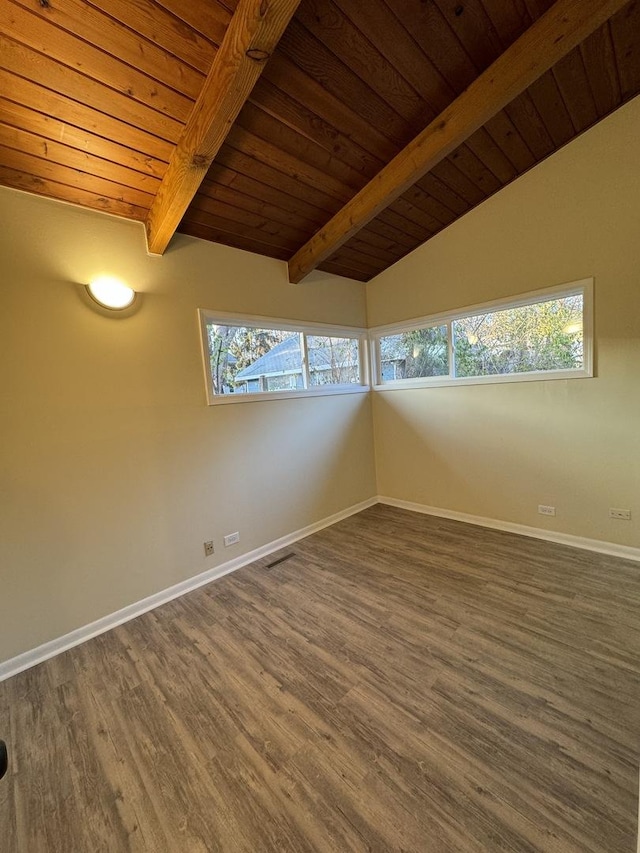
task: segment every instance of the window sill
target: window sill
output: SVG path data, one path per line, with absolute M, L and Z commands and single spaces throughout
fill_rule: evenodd
M 518 374 L 499 374 L 474 377 L 459 377 L 453 378 L 448 376 L 419 379 L 408 379 L 391 381 L 387 383 L 373 385 L 373 391 L 391 391 L 451 386 L 497 384 L 542 381 L 593 378 L 593 372 L 586 369 L 581 370 L 569 370 L 541 371 Z
M 336 386 L 323 388 L 299 390 L 250 393 L 236 393 L 213 396 L 209 400 L 207 405 L 211 406 L 279 400 L 293 400 L 301 398 L 333 396 L 339 395 L 368 393 L 371 388 L 367 385 L 359 385 L 355 386 Z

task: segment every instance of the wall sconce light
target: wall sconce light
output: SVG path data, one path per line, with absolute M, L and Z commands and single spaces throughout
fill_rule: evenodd
M 86 285 L 86 289 L 90 297 L 101 307 L 114 311 L 122 311 L 132 306 L 137 296 L 136 291 L 131 288 L 118 279 L 111 276 L 103 275 L 96 278 Z

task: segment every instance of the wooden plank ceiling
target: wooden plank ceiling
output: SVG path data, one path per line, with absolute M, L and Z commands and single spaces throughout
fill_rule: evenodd
M 288 261 L 554 4 L 545 0 L 302 0 L 210 165 L 177 230 L 184 233 Z M 146 222 L 171 158 L 184 134 L 238 4 L 235 0 L 39 0 L 0 0 L 0 183 Z M 623 4 L 615 14 L 348 239 L 319 265 L 320 269 L 366 282 L 640 91 L 640 0 Z

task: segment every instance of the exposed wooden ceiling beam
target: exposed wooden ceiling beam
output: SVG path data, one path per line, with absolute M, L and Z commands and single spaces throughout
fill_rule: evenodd
M 150 253 L 160 254 L 164 252 L 208 170 L 301 0 L 240 0 L 213 62 L 212 66 L 171 157 L 169 165 L 154 199 L 146 221 L 147 246 Z
M 538 20 L 458 97 L 322 227 L 289 261 L 289 281 L 297 284 L 312 270 L 329 257 L 341 246 L 535 81 L 626 4 L 629 0 L 558 0 L 555 4 Z

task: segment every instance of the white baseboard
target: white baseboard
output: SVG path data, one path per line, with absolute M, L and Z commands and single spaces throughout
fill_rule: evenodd
M 378 496 L 378 502 L 384 504 L 420 513 L 435 516 L 549 541 L 600 553 L 636 561 L 640 561 L 640 548 L 587 538 L 565 533 L 508 522 L 430 506 L 385 496 Z
M 287 535 L 143 599 L 95 621 L 1 663 L 0 664 L 0 682 L 53 657 L 138 616 L 264 557 L 320 530 L 332 525 L 377 503 L 378 499 L 373 497 Z

